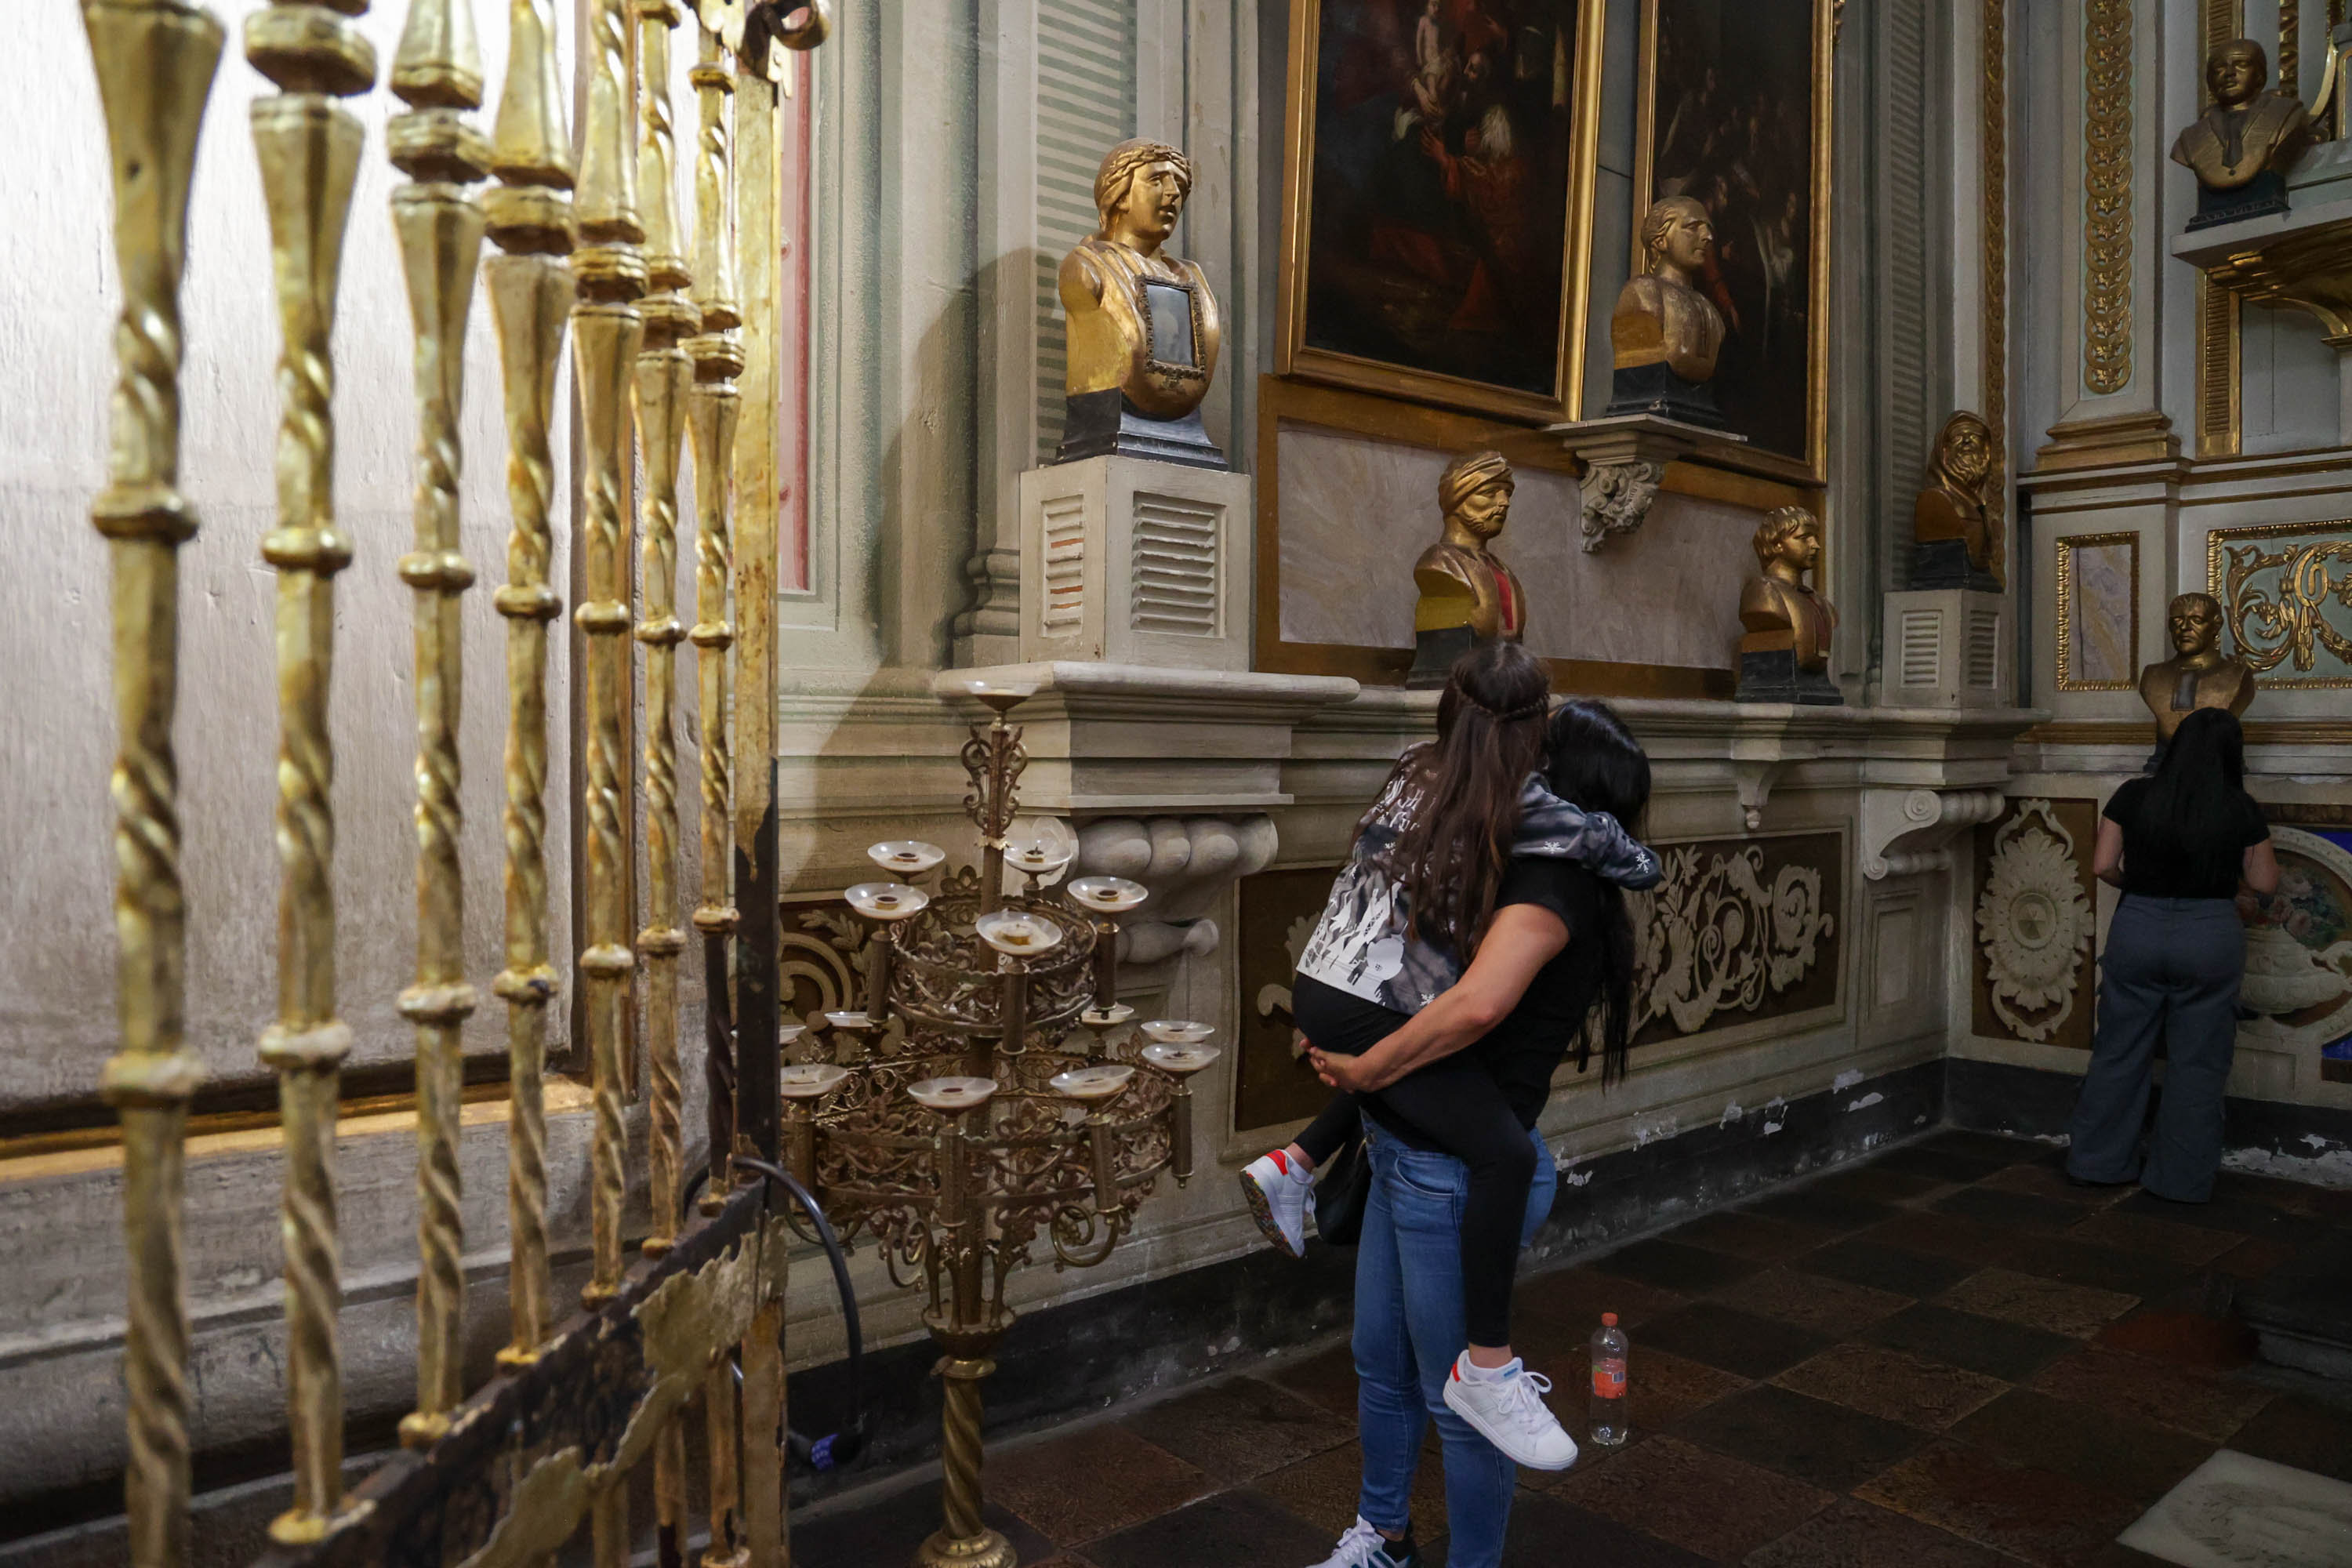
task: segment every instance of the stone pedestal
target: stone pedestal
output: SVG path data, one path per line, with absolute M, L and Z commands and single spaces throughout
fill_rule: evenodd
M 1975 709 L 2004 707 L 2014 685 L 2013 635 L 2006 596 L 1961 588 L 1889 593 L 1885 597 L 1883 703 L 1890 707 Z
M 1248 560 L 1253 484 L 1247 475 L 1113 454 L 1029 470 L 1019 480 L 1022 534 L 1019 649 L 1023 662 L 1100 660 L 1171 668 L 1244 671 L 1250 661 Z

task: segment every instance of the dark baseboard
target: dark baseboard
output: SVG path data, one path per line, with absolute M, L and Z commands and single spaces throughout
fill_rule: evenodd
M 1953 1125 L 1975 1131 L 2048 1140 L 2064 1136 L 2082 1079 L 2074 1074 L 1953 1058 L 1945 1062 L 1947 1114 Z M 2287 1160 L 2310 1161 L 2317 1152 L 2352 1148 L 2352 1110 L 2231 1097 L 2224 1099 L 2224 1154 L 2262 1153 Z

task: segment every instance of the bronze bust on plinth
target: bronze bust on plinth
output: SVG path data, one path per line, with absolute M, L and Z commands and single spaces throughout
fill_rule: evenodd
M 2141 673 L 2137 689 L 2155 720 L 2158 757 L 2189 713 L 2201 708 L 2219 708 L 2242 716 L 2256 695 L 2254 672 L 2242 659 L 2221 652 L 2220 641 L 2224 617 L 2221 605 L 2210 595 L 2193 592 L 2175 597 L 2168 609 L 2168 628 L 2177 657 L 2147 666 Z
M 2242 37 L 2216 47 L 2208 58 L 2205 77 L 2213 103 L 2175 140 L 2170 158 L 2193 172 L 2200 186 L 2198 211 L 2186 226 L 2190 231 L 2289 210 L 2284 173 L 2311 142 L 2310 114 L 2297 95 L 2266 88 L 2269 63 L 2262 47 Z
M 1915 501 L 1915 551 L 1909 586 L 1915 589 L 1969 589 L 1998 593 L 2004 584 L 2003 552 L 1993 490 L 1991 431 L 1981 416 L 1965 410 L 1954 413 L 1943 427 L 1924 488 Z
M 1641 236 L 1648 270 L 1624 284 L 1611 321 L 1614 378 L 1607 416 L 1645 413 L 1718 428 L 1724 424 L 1710 386 L 1727 330 L 1722 311 L 1696 285 L 1713 253 L 1715 238 L 1708 209 L 1694 197 L 1672 195 L 1654 204 L 1642 220 Z
M 1213 382 L 1223 331 L 1217 301 L 1199 265 L 1167 254 L 1160 248 L 1180 218 L 1192 184 L 1192 164 L 1180 149 L 1139 138 L 1114 146 L 1100 164 L 1094 189 L 1101 226 L 1064 258 L 1057 290 L 1067 318 L 1066 424 L 1057 462 L 1118 452 L 1218 469 L 1228 465 L 1202 426 L 1199 409 Z
M 1843 697 L 1826 668 L 1837 618 L 1833 607 L 1803 580 L 1819 562 L 1822 542 L 1819 521 L 1804 508 L 1787 506 L 1770 512 L 1754 534 L 1753 544 L 1762 573 L 1743 588 L 1738 616 L 1745 633 L 1739 641 L 1740 676 L 1735 700 L 1745 702 L 1786 702 L 1805 705 L 1843 705 Z
M 1438 484 L 1444 531 L 1415 563 L 1414 578 L 1420 592 L 1415 613 L 1416 658 L 1405 682 L 1411 689 L 1444 687 L 1454 662 L 1474 647 L 1491 641 L 1521 641 L 1525 631 L 1527 598 L 1513 571 L 1487 549 L 1507 523 L 1516 482 L 1507 461 L 1496 451 L 1479 451 L 1458 458 L 1446 468 Z

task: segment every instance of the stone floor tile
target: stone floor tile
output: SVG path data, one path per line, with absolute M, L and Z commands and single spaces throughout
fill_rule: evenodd
M 2116 1211 L 2275 1240 L 2293 1246 L 2309 1238 L 2322 1227 L 2308 1217 L 2267 1204 L 2218 1194 L 2212 1201 L 2200 1205 L 2173 1204 L 2140 1190 L 2116 1206 Z
M 1551 1271 L 1521 1280 L 1514 1294 L 1514 1313 L 1544 1318 L 1586 1336 L 1598 1327 L 1601 1312 L 1616 1312 L 1622 1327 L 1633 1331 L 1646 1321 L 1685 1304 L 1685 1296 L 1587 1268 L 1580 1267 Z
M 2295 1248 L 2284 1242 L 2268 1238 L 2251 1237 L 2243 1239 L 2216 1260 L 2213 1266 L 2216 1271 L 2242 1282 L 2252 1282 L 2265 1278 L 2275 1268 L 2295 1256 Z
M 1985 1223 L 1963 1216 L 1924 1210 L 1906 1211 L 1863 1234 L 1866 1239 L 1911 1251 L 1979 1266 L 2000 1261 L 2021 1238 L 2013 1227 Z
M 1778 1384 L 1880 1417 L 1931 1431 L 1941 1431 L 2007 1391 L 2008 1383 L 1884 1346 L 1851 1343 L 1835 1346 L 1775 1377 Z
M 1307 1357 L 1287 1362 L 1261 1373 L 1266 1380 L 1352 1423 L 1358 1412 L 1357 1382 L 1351 1345 L 1346 1340 Z
M 1851 1233 L 1885 1221 L 1899 1211 L 1892 1205 L 1842 1195 L 1810 1185 L 1759 1199 L 1738 1211 L 1838 1233 Z
M 1100 1568 L 1232 1568 L 1234 1563 L 1307 1563 L 1328 1554 L 1337 1534 L 1328 1535 L 1260 1495 L 1245 1489 L 1218 1494 L 1127 1528 L 1086 1546 L 1087 1558 Z
M 2015 1568 L 2015 1560 L 1932 1526 L 1867 1503 L 1846 1499 L 1745 1559 L 1743 1568 Z
M 2245 1242 L 2234 1233 L 2186 1225 L 2142 1214 L 2101 1212 L 2067 1231 L 2067 1237 L 2116 1251 L 2149 1254 L 2191 1267 L 2208 1264 Z
M 2028 1387 L 2011 1391 L 1958 1424 L 1949 1435 L 2016 1462 L 2060 1475 L 2146 1506 L 2168 1490 L 2210 1456 L 2211 1443 L 2092 1405 L 2059 1399 Z
M 2000 1167 L 2050 1159 L 2053 1152 L 2052 1146 L 2032 1139 L 2018 1138 L 1951 1127 L 1934 1132 L 1908 1148 L 1960 1155 Z
M 1594 1261 L 1592 1267 L 1602 1273 L 1686 1295 L 1703 1295 L 1758 1271 L 1759 1264 L 1750 1259 L 1659 1237 L 1634 1242 Z
M 804 1520 L 796 1513 L 791 1524 L 792 1556 L 795 1568 L 870 1568 L 874 1563 L 908 1563 L 923 1542 L 941 1526 L 939 1489 L 935 1484 L 897 1491 L 858 1509 Z M 983 1507 L 983 1523 L 1008 1537 L 1024 1564 L 1054 1558 L 1055 1545 L 992 1497 Z M 992 1458 L 988 1479 L 995 1480 Z
M 1896 1466 L 1857 1490 L 1856 1497 L 2044 1568 L 2068 1568 L 2103 1548 L 2141 1511 L 2137 1505 L 2055 1473 L 2013 1463 L 1986 1450 L 1946 1438 Z
M 1144 1408 L 1119 1424 L 1221 1482 L 1241 1482 L 1309 1457 L 1347 1439 L 1350 1425 L 1300 1396 L 1247 1376 L 1216 1382 Z
M 1834 1501 L 1832 1494 L 1791 1479 L 1661 1436 L 1633 1448 L 1619 1461 L 1580 1480 L 1573 1476 L 1550 1494 L 1555 1499 L 1606 1516 L 1716 1562 L 1735 1562 L 1761 1545 L 1779 1538 Z
M 1747 1378 L 1765 1378 L 1813 1354 L 1829 1342 L 1825 1336 L 1796 1326 L 1701 1300 L 1644 1326 L 1642 1342 Z
M 2220 1373 L 2250 1365 L 2255 1360 L 2256 1343 L 2252 1330 L 2235 1316 L 2217 1316 L 2203 1311 L 2142 1309 L 2108 1325 L 2095 1339 L 2097 1345 Z
M 1735 1210 L 1721 1210 L 1667 1232 L 1666 1239 L 1685 1245 L 1705 1247 L 1766 1263 L 1780 1262 L 1836 1239 L 1835 1233 L 1808 1226 L 1795 1225 Z
M 1249 1488 L 1309 1524 L 1325 1538 L 1323 1555 L 1357 1516 L 1362 1478 L 1362 1451 L 1349 1426 L 1345 1443 L 1313 1458 L 1258 1478 Z M 1441 1536 L 1444 1531 L 1444 1494 L 1442 1462 L 1437 1453 L 1425 1452 L 1416 1472 L 1411 1495 L 1411 1510 L 1416 1531 L 1423 1541 Z M 1302 1562 L 1318 1562 L 1320 1556 L 1310 1556 Z
M 2137 1296 L 2067 1284 L 1995 1267 L 1978 1272 L 1944 1292 L 1937 1300 L 1941 1305 L 2055 1333 L 2084 1339 L 2138 1304 Z
M 1670 1435 L 1707 1449 L 1771 1469 L 1832 1491 L 1848 1491 L 1927 1443 L 1928 1436 L 1912 1427 L 1775 1385 L 1764 1384 L 1736 1394 L 1684 1416 L 1672 1425 Z
M 2273 1390 L 2250 1384 L 2226 1381 L 2189 1369 L 2118 1352 L 2087 1347 L 2049 1365 L 2032 1378 L 2028 1385 L 2053 1396 L 2088 1403 L 2109 1411 L 2154 1422 L 2222 1445 L 2275 1396 Z
M 1986 1158 L 1954 1146 L 1933 1147 L 1921 1142 L 1895 1150 L 1873 1162 L 1878 1168 L 1953 1183 L 1975 1183 L 2016 1162 L 2006 1158 Z
M 2352 1189 L 2324 1186 L 2225 1169 L 2217 1175 L 2215 1196 L 2221 1201 L 2261 1204 L 2291 1214 L 2343 1224 L 2352 1223 Z
M 1934 1297 L 1973 1273 L 1973 1265 L 1898 1248 L 1874 1240 L 1849 1239 L 1805 1255 L 1792 1263 L 1796 1268 L 1916 1299 Z
M 1710 1561 L 1606 1516 L 1548 1496 L 1523 1493 L 1515 1502 L 1504 1558 L 1504 1568 L 1560 1568 L 1569 1563 L 1611 1568 L 1704 1568 Z
M 2205 1568 L 2339 1568 L 2352 1558 L 2352 1484 L 2224 1448 L 2215 1453 L 2122 1533 L 2119 1542 L 2170 1563 Z
M 2084 1221 L 2082 1206 L 2055 1198 L 1979 1185 L 1961 1188 L 1927 1205 L 1936 1213 L 1956 1215 L 1994 1226 L 2040 1232 L 2070 1231 Z
M 1985 1189 L 2023 1194 L 2069 1203 L 2084 1212 L 2096 1213 L 2122 1201 L 2137 1189 L 2129 1185 L 2084 1187 L 2075 1185 L 2065 1177 L 2062 1157 L 2010 1166 L 1983 1179 L 1978 1185 Z
M 1874 1163 L 1832 1173 L 1810 1184 L 1812 1189 L 1851 1199 L 1902 1206 L 1954 1190 L 1954 1184 L 1935 1177 L 1913 1174 L 1884 1169 Z
M 2144 1299 L 2158 1297 L 2195 1273 L 2192 1267 L 2169 1258 L 2092 1245 L 2065 1235 L 2042 1235 L 2012 1230 L 2002 1233 L 2005 1244 L 1985 1261 L 2014 1270 L 2071 1284 L 2122 1292 Z
M 1668 1352 L 1642 1339 L 1633 1341 L 1629 1360 L 1626 1420 L 1636 1436 L 1652 1434 L 1686 1414 L 1750 1386 L 1752 1380 Z M 1549 1400 L 1570 1433 L 1580 1445 L 1586 1442 L 1589 1366 L 1587 1347 L 1580 1343 L 1570 1353 L 1555 1356 L 1537 1354 L 1518 1346 L 1528 1368 L 1550 1379 L 1554 1386 Z M 1535 1472 L 1527 1472 L 1528 1485 L 1546 1486 Z
M 1059 1436 L 989 1455 L 986 1482 L 988 1493 L 1058 1545 L 1077 1545 L 1179 1508 L 1213 1489 L 1213 1482 L 1202 1470 L 1115 1424 L 1098 1424 Z
M 1931 1303 L 1919 1303 L 1873 1325 L 1860 1336 L 1870 1342 L 2009 1382 L 2020 1381 L 2077 1346 L 2079 1342 L 2072 1337 Z
M 2324 1405 L 2298 1394 L 2285 1394 L 2274 1399 L 2231 1436 L 2228 1446 L 2235 1450 L 2352 1483 L 2352 1408 Z
M 1775 1267 L 1715 1292 L 1711 1298 L 1723 1304 L 1832 1334 L 1847 1335 L 1911 1305 L 1911 1298 L 1785 1267 Z

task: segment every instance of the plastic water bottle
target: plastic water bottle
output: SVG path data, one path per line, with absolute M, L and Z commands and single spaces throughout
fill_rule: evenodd
M 1607 1448 L 1624 1445 L 1629 1433 L 1626 1413 L 1628 1341 L 1612 1311 L 1601 1316 L 1601 1326 L 1591 1338 L 1589 1354 L 1591 1385 L 1589 1411 L 1589 1436 L 1591 1446 Z

